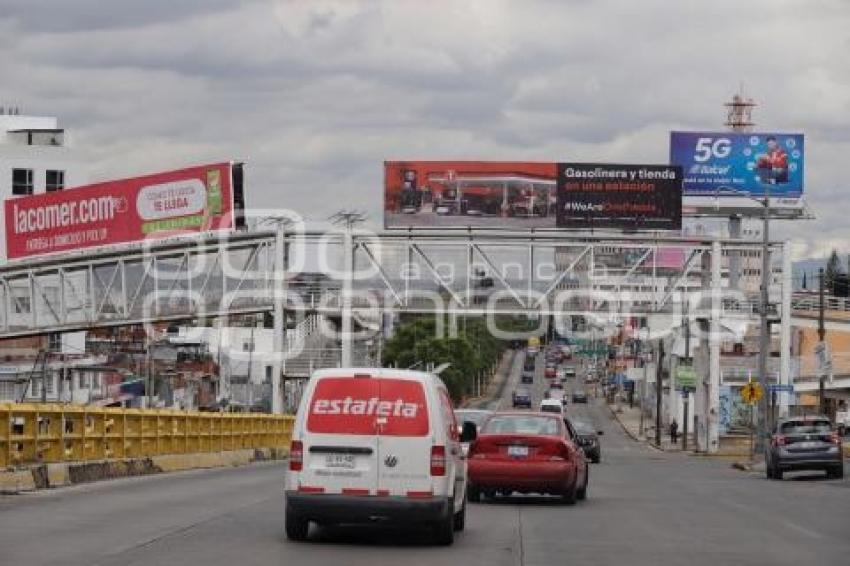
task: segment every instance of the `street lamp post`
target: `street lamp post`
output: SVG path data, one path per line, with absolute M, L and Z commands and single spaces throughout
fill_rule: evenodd
M 818 321 L 818 335 L 820 345 L 825 348 L 825 339 L 826 331 L 825 327 L 824 296 L 824 268 L 819 268 L 819 298 Z M 826 414 L 825 399 L 825 381 L 826 375 L 819 371 L 818 384 L 819 411 L 821 415 Z
M 662 428 L 662 378 L 663 380 L 662 369 L 664 354 L 664 350 L 663 339 L 659 339 L 658 344 L 658 355 L 656 371 L 656 418 L 655 443 L 657 447 L 661 448 Z
M 770 346 L 769 339 L 769 331 L 767 313 L 769 297 L 770 271 L 769 244 L 770 188 L 769 183 L 764 183 L 765 193 L 763 204 L 764 208 L 763 223 L 762 258 L 762 264 L 759 311 L 760 315 L 760 333 L 758 365 L 758 376 L 763 391 L 767 391 L 767 358 Z M 768 395 L 762 395 L 759 408 L 758 436 L 755 453 L 762 454 L 765 448 L 765 438 L 768 428 L 767 415 Z
M 763 207 L 763 217 L 762 262 L 759 307 L 760 326 L 758 362 L 758 381 L 763 391 L 767 391 L 767 358 L 770 346 L 769 339 L 768 313 L 770 274 L 769 240 L 770 198 L 770 182 L 762 182 L 765 193 L 763 199 L 757 199 L 745 192 L 729 187 L 722 187 L 723 190 L 738 194 L 760 203 Z M 759 402 L 758 431 L 754 453 L 759 454 L 764 451 L 768 425 L 767 418 L 768 396 L 764 394 Z

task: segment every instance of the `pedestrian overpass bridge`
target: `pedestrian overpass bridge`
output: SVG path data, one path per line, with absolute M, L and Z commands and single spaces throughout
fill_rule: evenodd
M 410 232 L 286 232 L 282 230 L 249 232 L 154 242 L 132 247 L 110 248 L 8 263 L 0 268 L 0 339 L 113 326 L 218 318 L 278 310 L 299 319 L 315 314 L 346 318 L 384 311 L 407 313 L 445 312 L 453 316 L 574 314 L 622 321 L 623 317 L 678 312 L 689 307 L 690 318 L 705 318 L 707 309 L 717 307 L 727 316 L 751 318 L 758 313 L 757 298 L 739 293 L 731 296 L 721 289 L 721 256 L 758 248 L 758 243 L 726 240 L 615 235 L 578 235 L 559 232 L 428 231 Z M 657 259 L 673 250 L 679 254 L 679 263 L 664 263 Z M 321 272 L 323 278 L 305 283 L 301 274 Z M 769 307 L 776 318 L 782 309 L 779 300 Z M 782 243 L 773 243 L 774 251 L 783 253 Z M 714 304 L 710 293 L 723 294 Z

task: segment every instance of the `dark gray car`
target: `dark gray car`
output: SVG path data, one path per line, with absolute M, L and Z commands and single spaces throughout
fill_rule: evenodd
M 593 425 L 588 422 L 579 420 L 573 420 L 572 423 L 576 433 L 577 441 L 587 457 L 594 463 L 599 463 L 601 459 L 601 447 L 598 437 L 604 432 L 596 429 Z
M 771 479 L 782 479 L 784 472 L 800 470 L 824 470 L 830 478 L 842 478 L 844 474 L 841 438 L 832 429 L 829 419 L 823 416 L 791 417 L 778 421 L 774 429 L 768 449 L 765 453 L 767 477 Z

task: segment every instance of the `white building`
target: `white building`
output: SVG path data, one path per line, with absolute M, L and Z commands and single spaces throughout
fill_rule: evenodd
M 16 109 L 0 107 L 0 201 L 77 186 L 89 183 L 89 168 L 82 156 L 68 144 L 68 136 L 55 117 L 21 115 Z M 84 349 L 85 331 L 66 334 L 15 339 L 0 343 L 0 355 L 5 361 L 0 374 L 0 400 L 8 401 L 25 397 L 28 401 L 41 398 L 41 381 L 30 382 L 29 376 L 39 351 L 47 351 L 66 356 L 70 365 L 78 369 L 94 362 L 86 357 Z M 58 362 L 54 358 L 48 364 L 46 387 L 48 400 L 55 401 L 86 402 L 97 395 L 103 385 L 97 372 L 76 371 L 78 379 L 71 383 L 64 383 L 59 380 Z M 5 263 L 7 258 L 5 235 L 5 208 L 0 213 L 0 264 Z
M 78 151 L 68 144 L 68 136 L 64 129 L 59 127 L 57 118 L 22 115 L 12 108 L 0 108 L 0 202 L 11 198 L 54 191 L 89 183 L 89 167 Z M 5 211 L 0 216 L 0 264 L 6 260 L 5 224 Z

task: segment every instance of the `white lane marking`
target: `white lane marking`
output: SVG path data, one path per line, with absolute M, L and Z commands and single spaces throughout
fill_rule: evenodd
M 782 521 L 782 524 L 787 527 L 797 531 L 808 536 L 812 538 L 818 539 L 822 539 L 824 537 L 822 535 L 816 532 L 804 527 L 790 521 Z
M 821 534 L 788 520 L 776 520 L 774 522 L 815 539 L 821 539 L 824 537 Z M 752 507 L 735 501 L 723 499 L 723 503 L 729 506 L 752 514 L 757 512 Z

